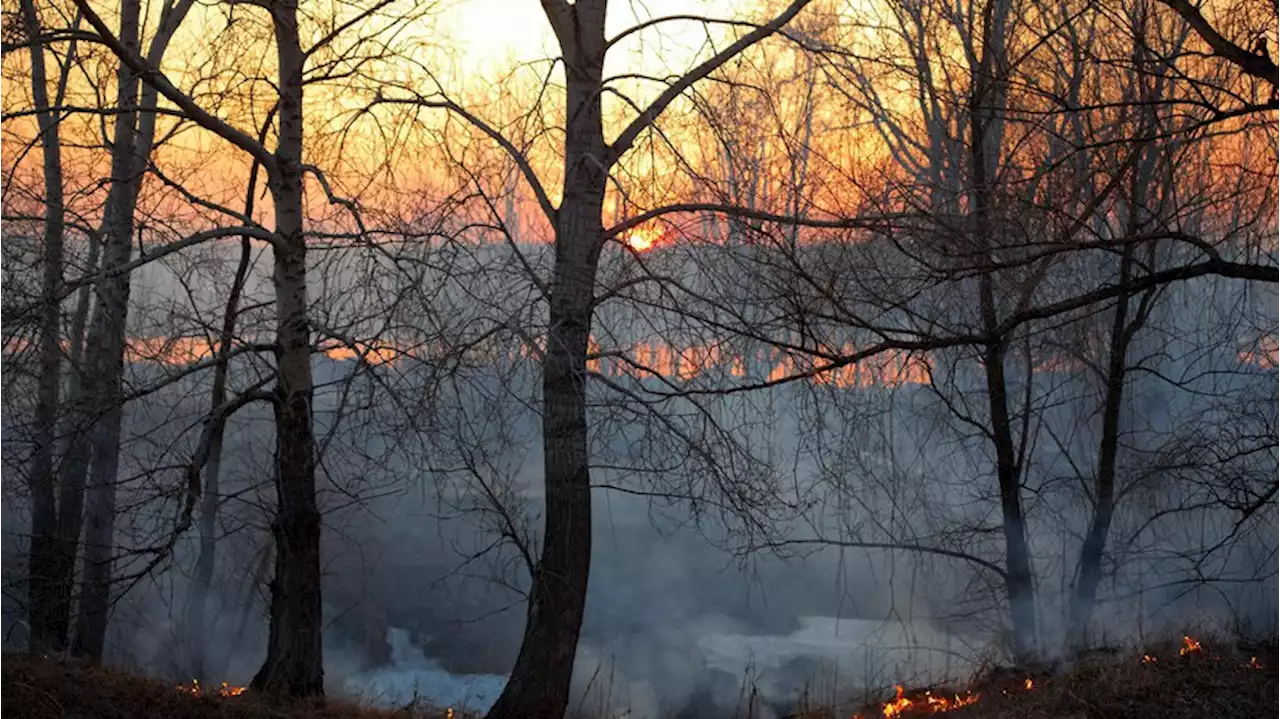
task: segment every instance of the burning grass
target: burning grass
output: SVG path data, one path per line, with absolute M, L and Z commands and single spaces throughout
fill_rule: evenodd
M 1276 642 L 1244 652 L 1226 642 L 1218 643 L 1184 636 L 1179 644 L 1147 649 L 1146 653 L 1118 656 L 1110 660 L 1085 662 L 1069 670 L 1045 671 L 1032 675 L 1005 670 L 988 673 L 967 690 L 957 692 L 934 689 L 911 691 L 896 686 L 894 698 L 863 708 L 853 719 L 907 719 L 942 713 L 961 719 L 1144 719 L 1157 716 L 1161 719 L 1244 718 L 1275 716 L 1279 707 Z M 836 719 L 833 712 L 796 714 L 793 719 Z
M 39 659 L 19 654 L 5 654 L 0 669 L 0 686 L 7 719 L 463 719 L 463 714 L 412 707 L 395 710 L 374 709 L 338 699 L 280 704 L 270 703 L 243 687 L 225 684 L 215 687 L 203 687 L 196 683 L 178 685 L 117 671 L 67 662 Z

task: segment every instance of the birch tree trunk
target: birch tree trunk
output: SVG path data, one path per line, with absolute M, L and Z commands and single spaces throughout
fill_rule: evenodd
M 296 0 L 282 0 L 271 6 L 278 55 L 279 124 L 275 166 L 269 174 L 269 188 L 273 199 L 278 243 L 274 253 L 274 281 L 277 315 L 277 384 L 275 389 L 277 514 L 276 521 L 276 571 L 272 586 L 271 626 L 266 659 L 251 684 L 255 690 L 300 697 L 323 694 L 320 550 L 320 516 L 316 502 L 315 463 L 311 408 L 313 389 L 307 291 L 306 245 L 303 233 L 303 56 L 298 32 Z
M 61 651 L 65 642 L 65 632 L 59 633 L 54 609 L 57 593 L 52 583 L 57 575 L 57 542 L 58 534 L 54 462 L 61 377 L 61 352 L 60 295 L 62 287 L 64 218 L 61 153 L 58 120 L 51 109 L 43 45 L 34 41 L 42 32 L 33 0 L 22 0 L 20 9 L 26 34 L 30 39 L 32 98 L 35 106 L 42 150 L 45 197 L 42 292 L 44 296 L 40 329 L 40 377 L 35 415 L 36 432 L 34 453 L 29 477 L 32 506 L 32 523 L 28 562 L 28 599 L 29 649 L 34 652 Z

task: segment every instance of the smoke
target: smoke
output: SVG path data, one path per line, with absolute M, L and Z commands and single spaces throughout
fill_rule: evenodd
M 425 656 L 420 649 L 410 643 L 408 631 L 393 627 L 388 630 L 387 640 L 391 649 L 391 665 L 381 669 L 360 672 L 349 677 L 342 682 L 343 693 L 377 705 L 402 706 L 419 699 L 430 706 L 447 707 L 485 713 L 501 693 L 507 678 L 499 675 L 487 674 L 472 675 L 451 673 L 444 669 L 439 662 Z
M 988 452 L 980 438 L 962 437 L 940 419 L 939 399 L 928 388 L 788 390 L 707 404 L 703 415 L 675 399 L 661 406 L 664 419 L 687 431 L 709 415 L 734 428 L 729 437 L 694 434 L 712 448 L 711 460 L 696 457 L 635 406 L 597 403 L 591 430 L 597 482 L 666 496 L 598 490 L 590 588 L 574 682 L 574 710 L 589 716 L 724 716 L 751 700 L 784 710 L 805 694 L 832 704 L 890 684 L 962 680 L 977 664 L 1001 658 L 1004 617 L 1000 578 L 976 562 L 912 551 L 829 546 L 763 552 L 741 518 L 713 509 L 726 496 L 716 479 L 749 477 L 740 504 L 779 499 L 770 539 L 827 538 L 840 541 L 941 547 L 999 565 L 1002 558 Z M 529 372 L 483 377 L 428 406 L 435 425 L 421 429 L 399 402 L 427 384 L 405 368 L 379 378 L 404 392 L 395 404 L 362 379 L 345 382 L 355 363 L 317 359 L 316 420 L 325 445 L 322 478 L 326 675 L 329 690 L 392 706 L 413 701 L 483 710 L 495 699 L 520 647 L 527 577 L 511 545 L 496 545 L 493 518 L 477 500 L 477 477 L 500 491 L 523 538 L 535 540 L 540 527 L 540 417 L 519 395 L 537 392 Z M 1095 630 L 1101 642 L 1121 643 L 1207 625 L 1275 632 L 1275 502 L 1265 504 L 1244 533 L 1236 523 L 1240 512 L 1204 505 L 1205 494 L 1274 468 L 1274 451 L 1217 463 L 1196 454 L 1198 430 L 1211 424 L 1274 439 L 1274 373 L 1269 373 L 1256 428 L 1220 402 L 1190 399 L 1161 387 L 1142 386 L 1129 420 L 1131 490 L 1117 519 Z M 217 569 L 209 603 L 209 663 L 216 680 L 245 684 L 263 659 L 271 490 L 270 411 L 252 406 L 232 418 L 226 439 Z M 1042 644 L 1051 655 L 1061 643 L 1081 532 L 1088 522 L 1088 504 L 1070 470 L 1090 463 L 1095 437 L 1047 390 L 1035 418 L 1047 428 L 1028 461 L 1027 530 L 1033 549 Z M 124 550 L 152 546 L 172 528 L 174 478 L 152 470 L 185 463 L 208 394 L 194 377 L 130 405 L 127 415 L 117 544 Z M 190 536 L 179 542 L 164 570 L 133 587 L 115 606 L 108 649 L 110 661 L 181 681 L 188 677 L 181 623 L 196 546 Z M 5 646 L 20 646 L 21 557 L 27 519 L 16 473 L 7 473 L 4 512 Z M 453 472 L 463 445 L 482 452 L 483 460 Z M 6 431 L 6 462 L 21 465 L 15 435 Z M 139 386 L 158 369 L 131 367 Z M 120 560 L 121 575 L 149 556 Z M 1198 397 L 1222 397 L 1225 388 L 1205 387 Z M 951 377 L 957 396 L 969 392 L 962 377 Z M 1145 522 L 1164 511 L 1172 519 L 1149 526 Z M 1053 449 L 1049 433 L 1072 440 Z M 6 403 L 6 430 L 15 411 Z

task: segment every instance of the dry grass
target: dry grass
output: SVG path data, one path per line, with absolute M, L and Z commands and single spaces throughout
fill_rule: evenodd
M 1201 651 L 1180 656 L 1177 642 L 1146 649 L 1155 662 L 1144 662 L 1141 654 L 1121 654 L 1091 660 L 1069 670 L 1026 672 L 994 669 L 966 691 L 978 695 L 976 703 L 946 712 L 956 719 L 1222 719 L 1276 716 L 1279 705 L 1276 642 L 1247 650 L 1205 638 Z M 441 719 L 447 713 L 414 707 L 397 710 L 373 709 L 338 700 L 275 705 L 251 694 L 229 698 L 193 696 L 163 682 L 111 670 L 9 654 L 3 658 L 2 691 L 7 719 Z M 906 719 L 932 714 L 924 688 L 904 693 L 909 702 L 896 716 Z M 829 711 L 809 711 L 791 715 L 796 719 L 850 719 Z M 866 707 L 860 715 L 869 719 L 886 717 L 883 703 Z M 956 689 L 934 688 L 933 696 L 954 697 Z
M 935 688 L 931 695 L 950 698 L 956 695 L 977 695 L 977 702 L 944 712 L 955 719 L 1221 719 L 1274 717 L 1280 707 L 1276 641 L 1244 650 L 1227 641 L 1204 639 L 1200 650 L 1180 655 L 1180 641 L 1146 648 L 1147 655 L 1119 653 L 1109 657 L 1095 657 L 1072 668 L 1026 672 L 1003 669 L 989 672 L 971 687 L 958 691 L 953 688 Z M 905 692 L 910 703 L 893 716 L 908 719 L 937 713 L 928 703 L 925 689 Z M 863 708 L 859 715 L 868 719 L 887 717 L 884 702 Z M 826 711 L 795 714 L 794 719 L 835 719 L 836 715 Z
M 226 698 L 193 696 L 168 683 L 119 671 L 65 662 L 33 658 L 19 654 L 5 654 L 0 669 L 0 686 L 6 719 L 444 719 L 448 713 L 416 707 L 394 710 L 375 709 L 336 699 L 280 704 L 273 704 L 251 693 Z

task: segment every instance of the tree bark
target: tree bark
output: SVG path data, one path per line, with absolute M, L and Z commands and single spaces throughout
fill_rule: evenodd
M 80 376 L 79 391 L 72 401 L 77 413 L 76 438 L 69 445 L 59 500 L 59 539 L 56 612 L 60 633 L 68 632 L 78 546 L 84 518 L 86 487 L 91 462 L 95 462 L 91 505 L 90 536 L 86 537 L 85 585 L 94 596 L 84 598 L 72 652 L 98 658 L 101 654 L 100 643 L 93 641 L 97 622 L 105 622 L 105 608 L 101 598 L 103 570 L 109 573 L 110 533 L 114 498 L 115 458 L 107 456 L 118 451 L 120 413 L 118 409 L 120 375 L 122 371 L 129 284 L 127 272 L 104 277 L 95 287 L 96 300 L 85 347 L 90 358 Z M 113 139 L 111 180 L 102 223 L 103 252 L 102 265 L 106 270 L 129 262 L 132 251 L 137 132 L 138 76 L 122 62 L 117 73 L 117 113 Z M 121 5 L 120 42 L 134 51 L 139 45 L 140 0 L 124 0 Z
M 1102 579 L 1102 564 L 1110 528 L 1115 511 L 1117 466 L 1120 445 L 1121 417 L 1129 368 L 1129 348 L 1136 333 L 1146 322 L 1154 289 L 1148 289 L 1133 307 L 1133 295 L 1121 293 L 1117 298 L 1108 339 L 1107 364 L 1103 374 L 1104 392 L 1095 484 L 1093 515 L 1078 557 L 1079 574 L 1070 608 L 1067 638 L 1071 649 L 1086 650 L 1088 628 L 1096 603 L 1097 591 Z M 1137 236 L 1143 228 L 1145 208 L 1156 152 L 1149 148 L 1143 151 L 1147 155 L 1133 170 L 1126 234 L 1129 238 Z M 1123 290 L 1134 280 L 1137 246 L 1127 241 L 1121 249 L 1118 284 Z
M 91 285 L 85 285 L 78 290 L 76 304 L 71 323 L 68 356 L 69 369 L 66 392 L 67 396 L 72 397 L 78 396 L 80 392 L 80 376 L 84 369 L 82 364 L 84 351 L 85 333 L 90 311 L 93 290 Z M 101 251 L 101 240 L 97 233 L 90 233 L 88 240 L 88 249 L 84 274 L 90 275 L 98 271 Z
M 32 94 L 41 141 L 45 194 L 42 291 L 44 295 L 40 329 L 40 376 L 35 417 L 36 432 L 29 480 L 32 505 L 32 524 L 27 569 L 29 649 L 34 652 L 61 651 L 65 642 L 65 631 L 59 633 L 54 609 L 57 593 L 53 582 L 57 574 L 57 545 L 58 533 L 56 500 L 57 480 L 54 468 L 61 376 L 61 294 L 63 278 L 64 203 L 58 119 L 50 108 L 43 44 L 34 42 L 30 45 Z M 33 39 L 40 35 L 41 27 L 33 0 L 22 0 L 20 9 L 27 37 Z
M 986 345 L 983 356 L 992 443 L 995 451 L 996 469 L 1006 550 L 1006 594 L 1009 604 L 1015 660 L 1025 662 L 1034 659 L 1037 652 L 1036 619 L 1033 573 L 1021 499 L 1021 468 L 1008 403 L 1008 386 L 1005 367 L 1008 337 L 997 337 Z M 970 169 L 973 189 L 971 215 L 976 245 L 992 259 L 996 259 L 994 213 L 992 192 L 1002 139 L 1002 117 L 1006 96 L 1000 74 L 1004 71 L 1004 29 L 1009 11 L 1008 2 L 996 0 L 985 6 L 982 24 L 982 55 L 973 73 L 970 103 Z M 1001 325 L 992 271 L 979 277 L 979 308 L 984 331 L 993 336 Z
M 600 94 L 604 48 L 605 0 L 583 0 L 573 5 L 548 6 L 548 16 L 560 42 L 566 65 L 566 130 L 563 198 L 555 223 L 555 264 L 550 300 L 550 322 L 543 368 L 543 433 L 546 498 L 541 552 L 534 572 L 522 645 L 508 683 L 489 714 L 489 718 L 562 717 L 567 709 L 575 655 L 585 608 L 592 548 L 592 515 L 585 398 L 586 361 L 593 307 L 595 275 L 603 237 L 602 214 L 607 177 Z
M 103 279 L 100 283 L 112 303 L 104 306 L 101 290 L 93 321 L 103 320 L 98 343 L 90 341 L 87 346 L 95 352 L 95 371 L 101 373 L 100 397 L 95 404 L 103 409 L 92 429 L 88 514 L 86 518 L 83 590 L 72 652 L 98 662 L 103 655 L 110 608 L 116 485 L 118 480 L 119 450 L 123 413 L 122 380 L 130 287 L 128 272 Z M 102 233 L 105 245 L 104 268 L 115 267 L 131 259 L 135 212 L 145 168 L 154 140 L 158 91 L 151 85 L 142 86 L 138 73 L 122 61 L 118 73 L 120 108 L 126 112 L 118 116 L 113 147 L 112 184 L 105 209 Z M 148 61 L 158 67 L 174 34 L 194 0 L 180 0 L 162 12 L 159 25 L 148 50 Z M 140 30 L 140 1 L 123 0 L 120 41 L 133 50 L 138 46 Z
M 296 0 L 283 0 L 272 5 L 279 71 L 279 127 L 274 169 L 268 175 L 280 243 L 274 251 L 274 280 L 277 314 L 277 384 L 275 389 L 277 514 L 276 574 L 272 584 L 272 607 L 267 658 L 251 684 L 255 690 L 298 697 L 323 694 L 320 550 L 320 516 L 316 501 L 314 448 L 311 409 L 313 389 L 307 291 L 306 247 L 303 232 L 303 123 L 302 104 L 304 59 L 298 33 Z
M 1096 593 L 1102 577 L 1102 560 L 1115 506 L 1115 484 L 1121 412 L 1126 374 L 1127 342 L 1125 338 L 1129 297 L 1122 294 L 1117 301 L 1110 340 L 1095 491 L 1093 517 L 1079 556 L 1079 572 L 1074 599 L 1071 605 L 1068 636 L 1073 648 L 1085 649 L 1088 626 L 1096 601 Z M 1127 248 L 1122 258 L 1121 282 L 1128 280 L 1132 258 L 1132 248 Z

